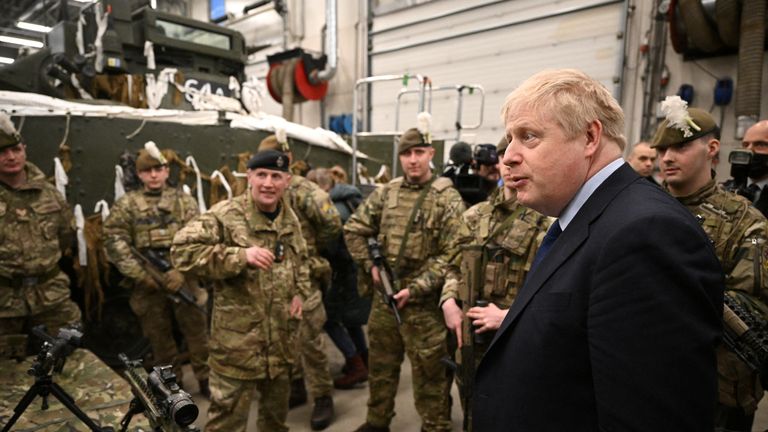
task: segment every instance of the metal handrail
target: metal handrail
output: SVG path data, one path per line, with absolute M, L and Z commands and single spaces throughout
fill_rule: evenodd
M 411 78 L 415 78 L 419 84 L 419 89 L 420 93 L 419 104 L 420 111 L 424 111 L 425 97 L 425 89 L 426 85 L 429 81 L 428 77 L 418 74 L 403 74 L 401 75 L 387 75 L 373 76 L 357 80 L 353 90 L 353 105 L 352 146 L 353 148 L 351 173 L 352 185 L 357 185 L 357 161 L 358 139 L 358 97 L 359 87 L 365 84 L 371 84 L 376 82 L 395 81 L 404 81 L 404 88 L 406 88 Z M 393 141 L 393 164 L 392 166 L 393 178 L 396 173 L 397 160 L 396 143 Z
M 432 112 L 432 92 L 449 91 L 457 91 L 457 106 L 455 126 L 456 126 L 456 141 L 460 140 L 462 130 L 467 129 L 477 129 L 481 127 L 483 122 L 485 95 L 484 88 L 478 84 L 470 84 L 466 85 L 455 85 L 434 87 L 430 86 L 428 104 L 428 111 Z M 480 106 L 480 113 L 478 123 L 474 125 L 463 125 L 461 122 L 462 118 L 464 90 L 468 89 L 470 92 L 479 91 L 481 97 Z M 415 93 L 417 90 L 403 88 L 398 94 L 396 99 L 395 118 L 395 130 L 399 130 L 399 122 L 400 106 L 402 97 L 407 94 Z

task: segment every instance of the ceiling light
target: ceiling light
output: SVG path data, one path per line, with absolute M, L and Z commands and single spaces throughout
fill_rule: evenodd
M 43 43 L 39 41 L 8 36 L 2 35 L 4 36 L 0 36 L 0 42 L 25 46 L 36 48 L 43 48 Z
M 41 25 L 27 22 L 23 21 L 17 21 L 16 26 L 22 29 L 38 32 L 47 33 L 53 29 L 50 27 Z
M 8 57 L 4 57 L 0 56 L 0 64 L 10 64 L 14 63 L 14 59 Z

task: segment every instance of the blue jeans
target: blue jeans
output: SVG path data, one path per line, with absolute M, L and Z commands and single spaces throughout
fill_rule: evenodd
M 351 358 L 358 354 L 361 354 L 367 351 L 367 345 L 365 335 L 361 326 L 354 326 L 346 327 L 340 323 L 335 321 L 327 321 L 323 327 L 333 342 L 343 355 L 345 359 Z

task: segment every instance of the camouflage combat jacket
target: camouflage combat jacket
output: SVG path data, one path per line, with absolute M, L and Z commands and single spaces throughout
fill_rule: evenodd
M 283 199 L 282 210 L 275 220 L 271 221 L 255 208 L 251 193 L 245 193 L 230 200 L 218 203 L 207 212 L 194 220 L 176 234 L 171 253 L 174 264 L 178 269 L 215 282 L 210 343 L 209 365 L 212 369 L 225 376 L 237 379 L 255 379 L 274 378 L 288 371 L 289 366 L 294 362 L 298 320 L 289 316 L 290 303 L 295 294 L 306 300 L 312 294 L 306 262 L 307 251 L 298 220 Z M 275 263 L 266 271 L 249 266 L 246 259 L 246 249 L 252 246 L 260 246 L 274 251 L 278 241 L 283 245 L 284 261 Z M 305 302 L 304 309 L 316 307 Z
M 347 246 L 352 257 L 369 273 L 372 266 L 366 238 L 376 237 L 381 245 L 381 250 L 395 273 L 399 289 L 409 289 L 411 298 L 408 303 L 437 305 L 448 268 L 455 260 L 461 244 L 469 240 L 470 234 L 460 216 L 465 209 L 461 197 L 448 178 L 439 177 L 426 184 L 412 184 L 405 181 L 403 177 L 399 177 L 376 189 L 356 210 L 344 227 Z M 421 206 L 416 212 L 410 232 L 405 232 L 412 211 L 424 187 L 430 187 Z M 395 264 L 401 244 L 407 234 L 408 239 L 398 268 Z
M 702 227 L 712 241 L 724 272 L 726 290 L 739 292 L 748 296 L 753 301 L 764 302 L 768 281 L 768 264 L 766 244 L 768 225 L 764 216 L 752 206 L 748 200 L 736 194 L 727 192 L 712 179 L 708 184 L 690 196 L 677 198 L 700 220 Z M 718 362 L 720 402 L 728 406 L 741 406 L 748 413 L 753 412 L 762 396 L 762 390 L 756 373 L 752 372 L 736 355 L 721 346 L 718 352 Z
M 116 202 L 103 226 L 105 248 L 108 258 L 124 276 L 134 280 L 139 280 L 147 276 L 143 262 L 131 252 L 130 247 L 134 247 L 140 251 L 151 249 L 165 252 L 169 252 L 174 234 L 199 213 L 197 204 L 193 198 L 176 188 L 165 187 L 160 191 L 151 191 L 141 190 L 129 192 Z
M 69 279 L 57 266 L 63 252 L 74 244 L 74 217 L 65 199 L 45 178 L 41 170 L 32 163 L 26 163 L 27 182 L 17 189 L 12 189 L 0 182 L 0 318 L 24 316 L 37 313 L 69 299 Z
M 485 245 L 485 252 L 488 257 L 481 288 L 478 298 L 494 303 L 501 309 L 509 309 L 525 279 L 537 250 L 551 222 L 551 219 L 518 203 L 515 197 L 505 200 L 502 188 L 492 193 L 489 201 L 479 203 L 469 209 L 463 214 L 463 218 L 473 236 L 470 245 Z M 461 299 L 459 284 L 466 284 L 464 279 L 456 280 L 450 276 L 443 289 L 440 304 L 449 298 Z M 474 305 L 464 305 L 468 308 Z
M 314 183 L 298 175 L 293 175 L 285 195 L 293 211 L 300 221 L 302 232 L 307 245 L 310 271 L 310 275 L 314 280 L 328 282 L 331 275 L 331 268 L 327 260 L 319 255 L 318 247 L 337 240 L 342 228 L 341 216 L 327 193 Z

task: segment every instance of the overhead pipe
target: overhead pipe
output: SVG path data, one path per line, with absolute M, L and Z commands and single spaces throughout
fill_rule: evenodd
M 325 68 L 317 73 L 310 76 L 310 81 L 313 84 L 318 84 L 323 81 L 328 81 L 335 76 L 337 70 L 338 60 L 338 23 L 337 0 L 326 0 L 326 20 L 325 49 L 327 58 L 327 62 Z
M 744 0 L 741 17 L 741 33 L 739 47 L 739 57 L 737 73 L 738 81 L 736 92 L 736 114 L 737 118 L 736 139 L 742 138 L 746 130 L 759 119 L 760 113 L 762 90 L 763 54 L 765 39 L 766 0 Z

